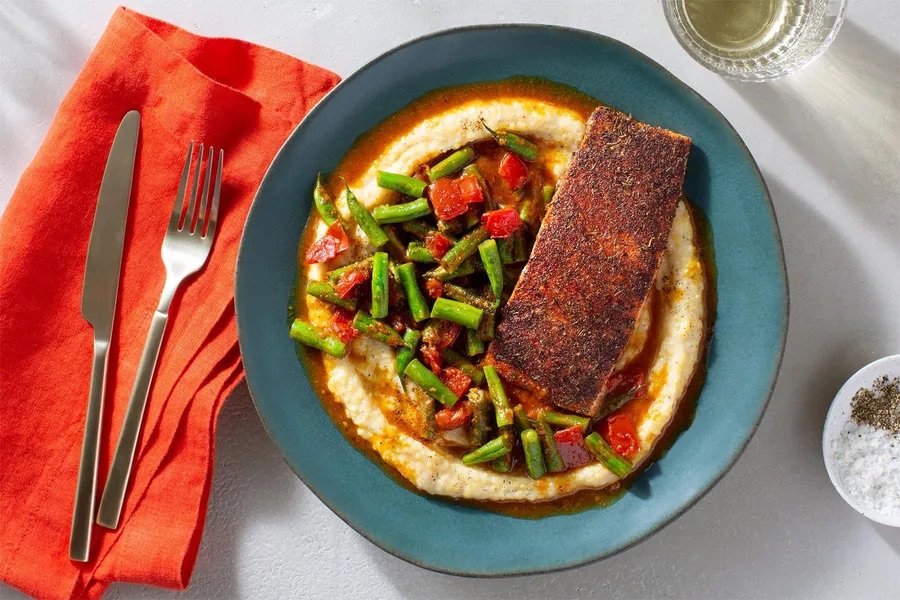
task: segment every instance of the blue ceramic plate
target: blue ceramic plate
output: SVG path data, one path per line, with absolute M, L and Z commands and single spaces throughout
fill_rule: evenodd
M 240 343 L 248 384 L 263 422 L 294 472 L 339 516 L 368 539 L 394 555 L 432 570 L 475 576 L 497 576 L 559 570 L 610 556 L 648 537 L 689 508 L 719 480 L 735 462 L 758 425 L 776 380 L 787 328 L 788 290 L 778 227 L 766 186 L 751 155 L 733 128 L 714 107 L 656 63 L 620 42 L 589 32 L 554 27 L 517 25 L 465 28 L 442 32 L 408 43 L 374 60 L 340 84 L 309 113 L 276 156 L 257 194 L 243 233 L 236 276 L 236 299 Z M 332 170 L 357 136 L 427 91 L 444 86 L 505 78 L 518 75 L 537 76 L 568 84 L 647 123 L 677 130 L 693 139 L 685 187 L 688 196 L 704 210 L 711 224 L 718 270 L 718 316 L 710 348 L 709 370 L 692 426 L 678 438 L 671 450 L 638 480 L 637 487 L 610 507 L 534 520 L 522 520 L 417 495 L 400 486 L 346 441 L 322 408 L 295 353 L 285 318 L 296 273 L 295 258 L 317 170 Z

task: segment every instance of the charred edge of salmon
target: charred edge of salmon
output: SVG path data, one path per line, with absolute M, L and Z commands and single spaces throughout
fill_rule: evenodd
M 673 132 L 644 124 L 614 109 L 599 107 L 590 117 L 581 144 L 564 174 L 537 237 L 532 254 L 506 306 L 502 310 L 495 340 L 491 344 L 487 358 L 515 384 L 542 391 L 550 401 L 566 410 L 593 417 L 602 405 L 606 380 L 625 347 L 661 263 L 683 182 L 691 139 Z

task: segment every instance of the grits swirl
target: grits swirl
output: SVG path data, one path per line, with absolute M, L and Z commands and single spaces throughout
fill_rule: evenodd
M 599 463 L 533 480 L 525 474 L 500 474 L 482 466 L 465 466 L 456 455 L 431 442 L 417 438 L 387 418 L 403 400 L 394 363 L 394 350 L 378 342 L 362 337 L 353 341 L 350 355 L 342 359 L 324 356 L 327 387 L 345 411 L 359 435 L 390 465 L 422 491 L 432 494 L 486 501 L 546 501 L 584 489 L 601 489 L 619 480 Z M 684 201 L 679 203 L 656 284 L 661 304 L 652 314 L 646 305 L 617 368 L 624 368 L 641 350 L 652 327 L 658 327 L 660 341 L 649 370 L 649 408 L 637 427 L 641 448 L 632 458 L 635 465 L 644 460 L 673 417 L 700 359 L 704 333 L 704 274 L 689 207 Z M 390 193 L 376 186 L 376 169 L 405 174 L 442 153 L 486 138 L 479 122 L 482 118 L 498 128 L 522 133 L 540 144 L 542 161 L 555 178 L 562 175 L 584 132 L 584 120 L 574 111 L 542 101 L 511 98 L 500 101 L 467 101 L 421 121 L 418 125 L 390 142 L 377 160 L 359 180 L 347 182 L 368 209 L 387 201 Z M 327 306 L 310 296 L 306 300 L 310 321 L 325 326 L 330 315 Z M 361 231 L 351 232 L 355 251 L 343 259 L 346 263 L 371 252 Z M 312 279 L 321 279 L 325 269 L 320 265 L 312 265 L 305 274 Z M 344 201 L 338 200 L 339 209 L 349 218 Z M 325 230 L 320 222 L 318 236 Z

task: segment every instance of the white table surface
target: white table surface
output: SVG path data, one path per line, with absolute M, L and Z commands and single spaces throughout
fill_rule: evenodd
M 311 0 L 133 0 L 131 7 L 202 34 L 237 37 L 268 45 L 346 75 L 380 53 L 411 38 L 443 28 L 477 23 L 538 22 L 586 28 L 618 38 L 658 61 L 716 105 L 742 135 L 762 169 L 773 196 L 783 236 L 791 287 L 790 333 L 780 379 L 762 425 L 743 457 L 729 475 L 688 513 L 644 543 L 612 559 L 563 573 L 498 580 L 465 579 L 427 572 L 382 552 L 339 520 L 292 474 L 261 427 L 244 386 L 226 403 L 219 425 L 214 484 L 204 538 L 187 598 L 566 598 L 570 597 L 787 598 L 897 598 L 900 591 L 900 531 L 868 522 L 843 503 L 828 481 L 821 459 L 820 440 L 825 412 L 834 393 L 855 370 L 874 359 L 900 351 L 900 4 L 897 0 L 850 0 L 846 23 L 828 54 L 804 71 L 772 84 L 734 84 L 700 68 L 676 45 L 656 0 L 368 2 Z M 20 175 L 38 147 L 58 106 L 113 12 L 117 1 L 0 0 L 0 209 L 4 208 Z M 176 593 L 137 586 L 113 585 L 108 598 L 174 598 Z M 19 598 L 19 594 L 0 584 L 0 597 Z

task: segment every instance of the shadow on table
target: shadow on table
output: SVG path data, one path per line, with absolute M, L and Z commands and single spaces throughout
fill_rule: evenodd
M 803 198 L 771 175 L 766 178 L 775 203 L 784 240 L 792 291 L 791 327 L 781 377 L 766 416 L 750 447 L 731 473 L 693 509 L 647 541 L 612 558 L 563 573 L 488 580 L 462 578 L 423 571 L 360 540 L 360 546 L 404 598 L 561 598 L 594 595 L 601 597 L 733 597 L 754 590 L 753 597 L 814 597 L 823 593 L 852 594 L 852 584 L 881 567 L 867 563 L 866 556 L 847 556 L 815 540 L 832 539 L 836 545 L 868 534 L 867 527 L 832 489 L 822 461 L 821 437 L 825 414 L 834 395 L 848 375 L 886 349 L 866 344 L 866 327 L 877 327 L 865 302 L 868 282 L 860 281 L 853 286 L 835 285 L 853 280 L 845 274 L 859 272 L 860 266 L 838 229 L 822 217 L 813 200 Z
M 768 83 L 729 82 L 730 86 L 750 103 L 820 174 L 853 203 L 852 208 L 864 218 L 870 227 L 889 240 L 897 238 L 898 220 L 885 219 L 885 202 L 900 195 L 900 84 L 900 54 L 868 34 L 853 22 L 846 22 L 831 47 L 817 61 L 793 75 Z M 883 188 L 886 194 L 868 195 L 860 191 Z
M 872 523 L 872 527 L 876 532 L 893 551 L 896 556 L 900 559 L 900 529 L 875 523 Z

